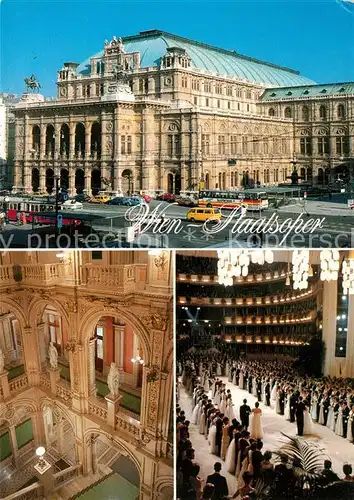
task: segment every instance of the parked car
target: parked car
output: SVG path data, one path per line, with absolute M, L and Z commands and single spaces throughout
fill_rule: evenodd
M 116 197 L 112 199 L 111 199 L 106 202 L 106 204 L 111 205 L 120 205 L 129 206 L 129 198 L 125 197 Z
M 100 194 L 96 196 L 94 196 L 88 200 L 90 204 L 91 203 L 97 203 L 99 204 L 106 203 L 111 199 L 108 195 Z
M 159 195 L 157 199 L 162 200 L 160 201 L 174 202 L 176 198 L 174 194 L 170 193 L 165 193 L 160 195 Z
M 209 220 L 217 222 L 222 218 L 221 210 L 217 208 L 193 208 L 187 212 L 187 220 L 193 222 L 197 221 L 200 222 L 205 222 Z
M 144 200 L 146 203 L 150 203 L 152 200 L 152 198 L 148 195 L 144 193 L 142 194 L 141 195 L 141 196 Z
M 75 201 L 80 202 L 88 202 L 90 200 L 90 196 L 87 195 L 83 193 L 78 193 L 74 198 Z
M 178 205 L 188 207 L 194 207 L 198 206 L 198 202 L 186 197 L 181 197 L 176 200 L 178 204 Z
M 73 199 L 72 200 L 68 200 L 66 201 L 61 205 L 63 210 L 82 210 L 83 208 L 83 204 Z

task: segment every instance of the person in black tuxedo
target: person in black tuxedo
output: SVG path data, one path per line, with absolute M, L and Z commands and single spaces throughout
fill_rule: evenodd
M 216 446 L 217 454 L 220 458 L 221 452 L 222 437 L 223 421 L 224 416 L 223 414 L 219 414 L 215 424 L 216 426 Z
M 279 401 L 280 411 L 280 415 L 284 415 L 284 410 L 285 404 L 284 406 L 285 394 L 284 389 L 282 386 L 279 392 Z
M 251 409 L 247 404 L 247 399 L 244 399 L 243 401 L 243 405 L 240 406 L 240 413 L 239 411 L 242 426 L 247 430 L 249 425 L 249 417 L 251 413 Z
M 296 418 L 298 434 L 299 436 L 303 436 L 304 424 L 304 418 L 305 404 L 303 403 L 303 399 L 300 395 L 299 400 L 299 401 L 296 407 Z
M 214 493 L 212 497 L 213 500 L 221 500 L 228 496 L 229 492 L 226 478 L 221 475 L 220 472 L 223 465 L 219 462 L 214 463 L 214 474 L 208 475 L 206 483 L 209 484 L 213 484 L 215 488 Z
M 262 400 L 262 383 L 260 378 L 258 378 L 257 383 L 257 394 L 258 402 L 261 402 Z
M 295 415 L 297 402 L 298 398 L 298 394 L 297 392 L 293 392 L 293 393 L 290 397 L 290 422 L 295 422 Z
M 253 474 L 254 480 L 256 480 L 261 477 L 261 464 L 263 460 L 263 455 L 261 451 L 263 447 L 263 442 L 259 439 L 256 443 L 256 450 L 252 451 L 252 459 L 251 457 L 253 469 Z
M 348 427 L 348 423 L 350 410 L 345 401 L 343 401 L 342 406 L 343 432 L 343 437 L 345 438 L 347 437 Z
M 270 381 L 268 380 L 266 385 L 265 388 L 266 402 L 267 406 L 270 406 Z
M 326 427 L 328 416 L 330 404 L 330 401 L 329 397 L 325 397 L 325 399 L 323 403 L 324 422 L 323 426 L 324 424 Z
M 251 374 L 248 379 L 248 391 L 251 395 L 252 393 L 252 388 L 253 378 Z

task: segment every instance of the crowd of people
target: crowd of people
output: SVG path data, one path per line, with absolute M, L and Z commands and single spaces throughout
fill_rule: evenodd
M 338 435 L 353 443 L 354 429 L 354 381 L 349 379 L 323 378 L 317 380 L 295 374 L 289 361 L 269 359 L 257 360 L 235 360 L 215 355 L 206 360 L 195 353 L 179 365 L 182 384 L 192 399 L 192 412 L 189 422 L 182 408 L 177 407 L 178 471 L 178 496 L 181 500 L 204 499 L 244 498 L 255 493 L 259 481 L 265 486 L 272 485 L 278 495 L 286 497 L 288 492 L 303 488 L 293 470 L 295 464 L 289 463 L 286 456 L 282 457 L 281 462 L 273 464 L 271 451 L 263 451 L 262 405 L 270 406 L 279 414 L 297 425 L 297 434 L 301 436 L 314 434 L 313 421 L 328 427 Z M 210 453 L 220 458 L 214 465 L 214 473 L 207 477 L 204 489 L 189 433 L 190 425 L 207 439 Z M 237 412 L 232 400 L 231 389 L 233 384 L 257 397 L 253 410 L 248 404 L 246 397 Z M 237 477 L 237 491 L 229 495 L 226 479 L 221 474 L 222 468 Z M 331 469 L 330 461 L 326 461 L 322 475 L 323 482 L 327 484 L 340 479 Z M 343 467 L 344 480 L 353 481 L 351 466 L 347 464 Z M 221 380 L 221 376 L 228 377 L 228 385 Z

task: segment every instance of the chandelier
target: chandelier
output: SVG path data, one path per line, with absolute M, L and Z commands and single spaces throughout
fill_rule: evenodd
M 320 277 L 321 281 L 336 281 L 338 278 L 338 274 L 340 266 L 340 255 L 338 250 L 334 249 L 327 249 L 321 251 L 320 255 L 321 265 L 321 272 Z
M 354 295 L 354 260 L 350 259 L 346 260 L 344 260 L 342 265 L 343 289 L 343 293 L 345 294 L 349 293 L 349 295 Z
M 253 250 L 244 249 L 240 250 L 217 250 L 218 260 L 218 276 L 219 284 L 223 284 L 225 286 L 233 286 L 233 277 L 247 277 L 250 263 L 264 265 L 265 262 L 271 264 L 274 260 L 273 252 L 268 249 L 265 250 L 261 249 Z
M 292 262 L 293 268 L 292 272 L 293 278 L 293 286 L 294 290 L 302 290 L 308 288 L 309 266 L 309 250 L 307 249 L 297 250 L 297 249 L 293 251 Z
M 140 355 L 140 348 L 138 348 L 138 355 L 132 358 L 131 357 L 131 362 L 134 364 L 140 365 L 139 364 L 143 365 L 144 363 L 144 361 Z

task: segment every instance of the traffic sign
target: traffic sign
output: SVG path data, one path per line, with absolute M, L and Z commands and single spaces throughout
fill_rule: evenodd
M 62 215 L 60 214 L 58 214 L 57 219 L 57 226 L 60 230 L 61 227 L 62 229 L 63 223 Z

